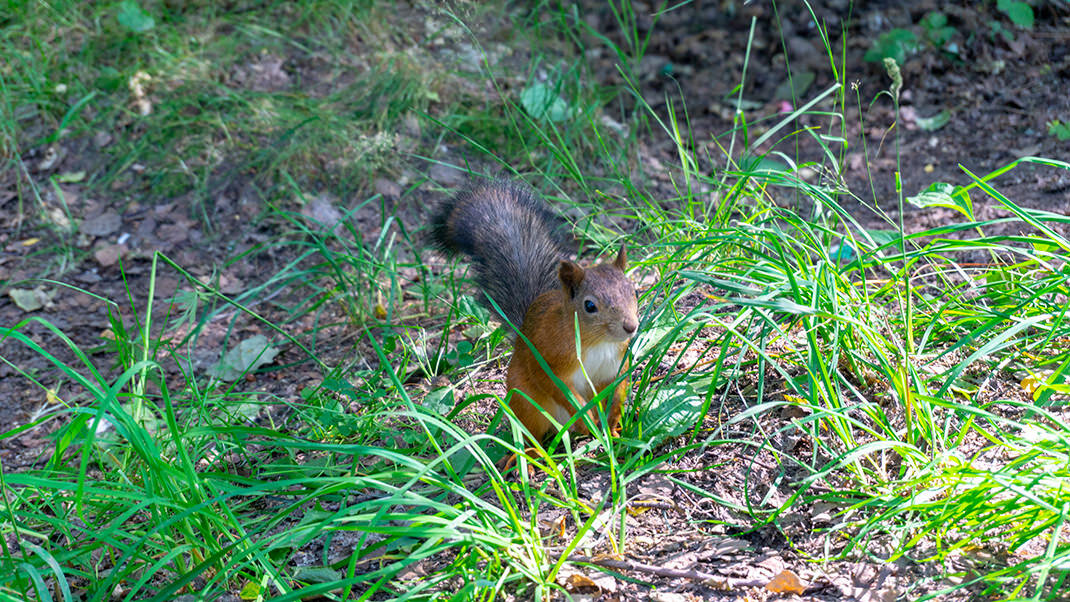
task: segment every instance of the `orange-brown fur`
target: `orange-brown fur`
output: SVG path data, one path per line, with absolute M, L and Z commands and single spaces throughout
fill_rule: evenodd
M 637 312 L 634 291 L 624 274 L 625 258 L 623 248 L 616 262 L 585 270 L 569 262 L 562 262 L 562 288 L 543 293 L 528 308 L 521 331 L 562 383 L 572 394 L 579 406 L 574 406 L 563 391 L 539 364 L 528 344 L 518 337 L 507 376 L 507 388 L 513 391 L 510 407 L 536 440 L 542 440 L 557 431 L 536 404 L 562 424 L 618 377 L 618 367 L 627 374 L 631 364 L 625 360 L 629 340 L 637 325 Z M 578 324 L 581 350 L 584 356 L 603 345 L 609 346 L 613 352 L 611 359 L 605 361 L 615 364 L 612 373 L 592 374 L 594 370 L 585 356 L 584 362 L 590 382 L 577 387 L 573 377 L 581 367 L 577 356 L 575 329 Z M 611 432 L 618 433 L 622 404 L 630 387 L 625 378 L 617 386 L 611 397 L 608 416 Z M 582 303 L 593 295 L 600 295 L 598 318 L 589 320 Z M 588 430 L 583 420 L 579 419 L 572 425 L 575 432 L 586 435 Z M 599 408 L 592 408 L 589 413 L 594 424 L 599 424 Z M 580 278 L 573 294 L 565 278 L 575 279 Z
M 625 359 L 629 341 L 638 329 L 638 311 L 634 286 L 625 274 L 628 261 L 623 247 L 614 261 L 584 268 L 565 258 L 570 254 L 560 221 L 530 189 L 507 181 L 474 182 L 440 207 L 432 224 L 432 236 L 442 251 L 467 254 L 475 269 L 477 282 L 487 297 L 493 299 L 507 321 L 519 329 L 507 377 L 511 408 L 537 441 L 557 432 L 540 408 L 562 425 L 617 379 L 622 369 L 626 374 L 631 366 Z M 629 387 L 625 378 L 613 390 L 608 411 L 609 427 L 614 434 L 619 428 L 622 402 L 626 399 Z M 576 406 L 536 359 L 529 342 L 552 372 L 573 395 Z M 587 434 L 585 422 L 577 419 L 572 430 Z M 584 374 L 576 350 L 577 325 L 579 336 Z M 598 424 L 599 408 L 592 408 L 590 416 Z M 494 304 L 485 303 L 494 312 Z

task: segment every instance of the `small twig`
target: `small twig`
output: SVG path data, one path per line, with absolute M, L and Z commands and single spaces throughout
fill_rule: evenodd
M 568 561 L 576 563 L 584 563 L 613 569 L 642 572 L 664 577 L 689 579 L 702 581 L 706 585 L 722 589 L 735 589 L 755 587 L 763 587 L 767 584 L 765 580 L 760 580 L 726 577 L 697 570 L 685 570 L 656 566 L 625 559 L 616 559 L 608 557 L 590 557 L 574 555 L 569 555 Z

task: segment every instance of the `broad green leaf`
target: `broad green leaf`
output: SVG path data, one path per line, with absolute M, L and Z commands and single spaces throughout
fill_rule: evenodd
M 242 588 L 239 594 L 239 598 L 243 600 L 255 600 L 260 596 L 261 590 L 260 586 L 257 582 L 248 581 Z
M 934 207 L 943 207 L 953 209 L 961 213 L 969 219 L 973 221 L 972 203 L 967 193 L 960 188 L 947 183 L 935 182 L 925 190 L 914 196 L 907 197 L 907 201 L 919 208 Z
M 908 55 L 916 52 L 918 48 L 918 40 L 913 32 L 906 29 L 897 28 L 880 35 L 869 50 L 864 54 L 864 60 L 868 62 L 880 62 L 887 58 L 893 58 L 897 64 L 903 65 Z
M 474 345 L 470 342 L 466 340 L 458 342 L 454 349 L 448 352 L 446 358 L 453 367 L 462 368 L 472 365 L 475 361 L 473 353 Z
M 919 117 L 915 120 L 919 128 L 925 131 L 934 131 L 940 129 L 950 121 L 950 112 L 946 110 L 943 110 L 931 117 L 925 118 Z
M 262 404 L 254 402 L 244 402 L 238 404 L 232 408 L 233 415 L 243 417 L 251 423 L 255 423 L 263 406 Z
M 806 70 L 796 74 L 790 79 L 784 80 L 776 89 L 773 97 L 777 99 L 784 99 L 791 100 L 801 98 L 807 91 L 814 81 L 816 76 L 813 71 Z
M 294 572 L 294 578 L 305 583 L 314 584 L 328 583 L 342 579 L 342 574 L 338 571 L 325 567 L 298 567 Z
M 764 155 L 762 156 L 747 156 L 743 157 L 739 160 L 740 172 L 748 174 L 791 173 L 793 170 L 791 166 L 784 162 L 768 156 Z
M 219 364 L 209 369 L 209 374 L 224 381 L 231 382 L 238 380 L 244 374 L 255 370 L 261 366 L 270 363 L 280 352 L 272 346 L 264 335 L 256 335 L 243 341 L 227 352 Z
M 323 388 L 333 392 L 353 398 L 359 395 L 358 389 L 348 380 L 341 378 L 325 378 L 322 384 Z
M 901 235 L 898 231 L 892 230 L 869 229 L 865 230 L 867 236 L 878 246 L 884 246 L 898 240 Z
M 424 398 L 421 405 L 425 408 L 433 412 L 441 415 L 445 415 L 453 408 L 454 404 L 453 387 L 442 387 L 427 394 Z
M 1063 123 L 1058 120 L 1054 120 L 1048 123 L 1048 133 L 1058 138 L 1059 141 L 1066 141 L 1070 140 L 1070 123 Z
M 1034 24 L 1034 16 L 1033 9 L 1026 2 L 1011 0 L 998 0 L 997 5 L 998 9 L 1006 14 L 1013 23 L 1018 26 L 1027 29 L 1032 29 Z
M 132 0 L 125 0 L 119 4 L 117 18 L 119 23 L 128 29 L 137 33 L 142 33 L 150 30 L 155 27 L 154 19 L 146 12 L 142 9 L 138 3 Z
M 644 436 L 650 439 L 672 438 L 678 436 L 694 426 L 701 417 L 704 404 L 705 392 L 711 380 L 707 378 L 696 381 L 680 381 L 661 387 L 657 392 L 653 401 L 643 417 Z
M 919 23 L 923 29 L 927 38 L 935 47 L 954 52 L 958 49 L 952 50 L 947 46 L 950 41 L 956 32 L 955 28 L 947 25 L 948 20 L 946 15 L 942 13 L 933 11 L 926 14 Z
M 943 27 L 947 25 L 947 16 L 939 12 L 933 11 L 926 14 L 919 22 L 926 30 L 934 30 Z
M 520 101 L 525 110 L 535 119 L 547 120 L 555 123 L 565 121 L 571 118 L 573 113 L 571 107 L 548 86 L 544 84 L 534 84 L 524 89 L 520 95 Z

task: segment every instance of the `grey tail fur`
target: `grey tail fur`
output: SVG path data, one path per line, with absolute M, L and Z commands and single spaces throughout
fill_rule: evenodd
M 538 295 L 561 286 L 557 276 L 559 260 L 569 258 L 572 239 L 564 221 L 552 212 L 541 198 L 526 186 L 502 180 L 472 182 L 453 197 L 439 207 L 432 222 L 431 236 L 438 247 L 447 253 L 467 255 L 476 272 L 475 281 L 484 293 L 495 301 L 510 322 L 520 329 L 528 308 Z M 498 314 L 485 297 L 480 299 L 493 313 Z

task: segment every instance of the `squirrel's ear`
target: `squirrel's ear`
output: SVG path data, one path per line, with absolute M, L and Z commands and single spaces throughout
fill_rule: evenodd
M 584 278 L 585 274 L 583 268 L 573 262 L 566 260 L 562 260 L 559 265 L 558 272 L 558 276 L 565 290 L 569 293 L 570 297 L 575 297 L 577 291 Z
M 622 244 L 620 249 L 614 262 L 614 265 L 623 272 L 627 269 L 627 265 L 626 246 Z

